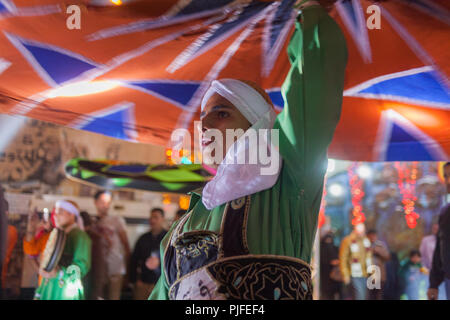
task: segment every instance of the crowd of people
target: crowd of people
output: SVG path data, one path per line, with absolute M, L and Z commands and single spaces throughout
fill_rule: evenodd
M 336 246 L 333 231 L 327 231 L 322 234 L 320 246 L 320 299 L 391 300 L 450 299 L 450 235 L 450 203 L 441 209 L 438 220 L 432 226 L 431 234 L 423 237 L 419 247 L 410 251 L 406 259 L 399 261 L 397 254 L 389 249 L 386 243 L 378 239 L 377 231 L 373 229 L 366 231 L 364 223 L 359 223 L 353 226 L 353 231 L 341 241 L 339 246 Z M 444 165 L 444 176 L 448 195 L 450 193 L 450 161 Z
M 165 216 L 164 210 L 160 208 L 153 208 L 150 213 L 149 220 L 150 231 L 142 234 L 138 239 L 132 251 L 127 236 L 125 220 L 121 217 L 109 214 L 112 197 L 111 193 L 104 191 L 98 191 L 93 198 L 97 212 L 95 216 L 80 210 L 75 202 L 68 200 L 57 201 L 53 212 L 30 212 L 26 234 L 23 240 L 23 251 L 33 262 L 34 268 L 39 275 L 38 286 L 34 295 L 34 299 L 48 299 L 52 300 L 63 299 L 120 300 L 127 289 L 132 292 L 132 298 L 138 300 L 146 300 L 150 294 L 161 273 L 160 258 L 160 242 L 167 232 L 164 228 Z M 8 235 L 8 248 L 2 274 L 3 284 L 9 260 L 10 252 L 17 242 L 17 231 L 12 230 Z M 47 271 L 41 262 L 47 260 L 51 254 L 55 255 L 57 250 L 61 251 L 58 264 L 51 271 Z M 52 234 L 55 229 L 62 230 L 67 236 L 64 243 L 64 248 L 56 249 Z M 178 219 L 186 212 L 180 209 L 174 218 Z M 8 204 L 5 200 L 4 205 L 7 210 Z M 16 238 L 14 242 L 14 233 Z
M 124 290 L 129 289 L 134 300 L 147 300 L 161 275 L 160 245 L 167 232 L 164 228 L 165 212 L 160 208 L 152 208 L 149 217 L 150 230 L 140 236 L 131 251 L 128 239 L 125 220 L 119 216 L 109 214 L 112 198 L 111 192 L 98 191 L 93 199 L 97 211 L 95 216 L 80 210 L 75 202 L 68 200 L 57 201 L 53 211 L 33 212 L 28 216 L 27 230 L 22 244 L 24 253 L 30 257 L 39 276 L 37 288 L 33 299 L 73 299 L 116 300 L 123 299 Z M 320 249 L 320 299 L 391 300 L 450 299 L 450 248 L 450 204 L 442 208 L 437 221 L 432 225 L 431 233 L 423 238 L 419 247 L 410 251 L 406 259 L 399 261 L 397 254 L 389 249 L 387 244 L 379 239 L 375 229 L 366 230 L 364 222 L 354 225 L 351 233 L 342 239 L 338 247 L 333 231 L 322 231 Z M 52 233 L 55 229 L 64 231 L 67 236 L 60 254 L 59 262 L 52 270 L 46 270 L 42 263 L 51 252 L 46 252 L 51 248 L 55 249 Z M 6 246 L 2 249 L 4 255 L 1 280 L 4 286 L 11 253 L 18 241 L 17 228 L 8 224 Z M 447 191 L 450 195 L 450 161 L 444 167 Z M 9 209 L 8 203 L 3 197 L 0 204 L 7 217 Z M 183 217 L 185 210 L 177 210 L 175 222 Z

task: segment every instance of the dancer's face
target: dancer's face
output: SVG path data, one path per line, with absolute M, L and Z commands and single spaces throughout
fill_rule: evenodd
M 57 228 L 59 228 L 63 229 L 69 226 L 75 222 L 75 216 L 67 211 L 61 208 L 57 208 L 55 212 L 55 223 Z
M 241 129 L 245 132 L 251 125 L 250 123 L 233 104 L 223 97 L 216 93 L 207 101 L 200 118 L 202 125 L 202 147 L 204 148 L 215 140 L 213 139 L 208 139 L 205 135 L 208 130 L 217 129 L 222 133 L 223 141 L 216 141 L 218 148 L 222 149 L 222 160 L 228 150 L 227 145 L 225 142 L 226 134 L 226 129 Z M 215 158 L 214 150 L 210 155 Z M 216 167 L 221 163 L 216 163 L 214 167 Z M 204 156 L 208 156 L 205 153 Z

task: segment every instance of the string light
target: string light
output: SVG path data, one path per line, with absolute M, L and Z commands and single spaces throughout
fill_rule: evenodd
M 351 190 L 351 200 L 353 208 L 352 211 L 353 218 L 352 221 L 352 225 L 357 225 L 364 222 L 366 220 L 362 205 L 362 200 L 365 194 L 363 190 L 363 179 L 357 174 L 358 170 L 361 166 L 359 163 L 353 163 L 348 169 L 348 173 Z
M 330 184 L 329 190 L 330 194 L 335 197 L 339 197 L 343 195 L 344 191 L 342 186 L 340 184 L 336 183 L 335 183 L 331 185 Z
M 403 196 L 402 202 L 405 215 L 405 219 L 408 227 L 412 229 L 416 227 L 417 223 L 417 219 L 420 217 L 415 210 L 415 201 L 417 201 L 417 197 L 415 195 L 415 191 L 416 181 L 418 177 L 418 162 L 413 162 L 411 166 L 412 167 L 411 171 L 405 163 L 395 162 L 395 165 L 394 165 L 398 172 L 398 184 L 402 198 Z

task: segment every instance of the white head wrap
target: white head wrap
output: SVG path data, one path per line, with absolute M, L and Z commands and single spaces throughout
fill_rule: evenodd
M 76 222 L 81 230 L 84 230 L 84 226 L 82 218 L 78 209 L 71 203 L 67 201 L 63 200 L 58 200 L 55 205 L 56 210 L 57 209 L 60 208 L 76 216 Z
M 273 186 L 277 182 L 281 167 L 281 157 L 277 149 L 272 143 L 267 135 L 262 136 L 265 143 L 264 146 L 268 146 L 268 153 L 277 159 L 278 165 L 276 173 L 268 175 L 260 174 L 268 165 L 261 164 L 259 161 L 255 164 L 239 164 L 237 160 L 243 155 L 249 154 L 258 150 L 250 150 L 249 141 L 246 137 L 252 130 L 256 130 L 257 135 L 260 129 L 272 129 L 276 118 L 276 114 L 272 107 L 257 90 L 241 81 L 233 79 L 214 80 L 203 98 L 201 106 L 203 111 L 206 104 L 213 94 L 217 93 L 233 104 L 252 125 L 243 136 L 242 136 L 231 146 L 217 170 L 215 177 L 206 184 L 202 193 L 202 201 L 207 209 L 211 209 L 229 201 L 267 189 Z

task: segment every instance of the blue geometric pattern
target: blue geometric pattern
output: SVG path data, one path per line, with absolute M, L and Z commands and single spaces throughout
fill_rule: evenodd
M 271 23 L 270 33 L 269 50 L 273 47 L 285 25 L 290 19 L 291 14 L 292 10 L 292 6 L 295 0 L 283 0 L 277 9 L 277 10 Z
M 234 0 L 213 0 L 215 1 L 207 0 L 192 0 L 191 2 L 178 13 L 175 16 L 185 15 L 197 13 L 207 10 L 210 10 L 214 9 L 219 8 L 228 4 Z
M 8 10 L 5 5 L 1 2 L 0 3 L 0 14 L 2 14 L 6 12 L 8 12 Z
M 238 15 L 237 19 L 233 19 L 223 24 L 218 28 L 209 36 L 207 40 L 202 43 L 192 54 L 193 55 L 200 51 L 213 41 L 222 36 L 226 34 L 227 32 L 232 30 L 233 28 L 245 23 L 248 20 L 258 13 L 259 13 L 271 3 L 267 3 L 256 1 L 254 1 L 244 8 L 244 10 Z
M 115 172 L 134 174 L 144 174 L 148 168 L 148 166 L 146 165 L 133 165 L 129 164 L 131 165 L 123 165 L 111 166 L 107 168 L 106 172 L 112 173 Z
M 347 13 L 351 20 L 352 25 L 356 28 L 358 28 L 358 23 L 355 11 L 351 0 L 345 0 L 347 1 L 343 1 L 342 4 Z
M 130 136 L 126 132 L 127 126 L 132 127 L 132 124 L 136 121 L 132 118 L 131 109 L 135 106 L 131 106 L 127 108 L 121 108 L 117 110 L 103 116 L 98 115 L 90 122 L 84 125 L 79 127 L 79 129 L 85 130 L 109 136 L 114 138 L 130 140 Z
M 358 49 L 361 56 L 366 63 L 370 63 L 372 59 L 372 54 L 368 34 L 368 30 L 366 25 L 365 14 L 361 5 L 360 0 L 345 0 L 336 3 L 336 7 L 341 17 Z
M 367 93 L 389 95 L 402 97 L 429 102 L 434 102 L 450 104 L 450 98 L 449 91 L 445 89 L 437 79 L 437 74 L 433 71 L 426 72 L 400 77 L 379 82 L 359 92 L 360 93 Z
M 388 141 L 388 146 L 385 161 L 408 161 L 412 159 L 416 161 L 433 161 L 434 158 L 427 149 L 425 145 L 424 145 L 398 125 L 394 123 L 392 125 L 391 137 Z
M 153 81 L 143 82 L 126 82 L 132 86 L 138 87 L 151 94 L 155 94 L 164 98 L 164 100 L 168 100 L 177 105 L 186 106 L 198 88 L 201 83 L 183 82 L 161 82 Z
M 418 8 L 422 9 L 423 12 L 425 12 L 431 16 L 439 19 L 447 23 L 448 25 L 450 22 L 450 17 L 449 13 L 445 8 L 431 5 L 431 3 L 427 1 L 421 0 L 400 0 L 406 3 L 404 5 L 415 6 Z
M 96 68 L 98 66 L 87 62 L 68 54 L 62 53 L 48 47 L 29 43 L 19 40 L 22 44 L 31 54 L 47 74 L 52 78 L 55 83 L 60 84 L 72 79 L 89 70 Z
M 284 100 L 283 98 L 280 90 L 276 90 L 278 91 L 268 91 L 269 96 L 271 100 L 275 107 L 282 108 L 284 107 Z

